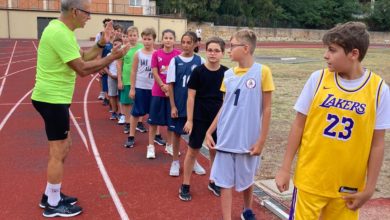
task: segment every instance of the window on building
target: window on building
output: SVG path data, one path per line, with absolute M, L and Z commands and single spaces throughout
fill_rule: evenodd
M 142 0 L 130 0 L 129 2 L 130 6 L 142 6 L 141 3 L 142 5 Z

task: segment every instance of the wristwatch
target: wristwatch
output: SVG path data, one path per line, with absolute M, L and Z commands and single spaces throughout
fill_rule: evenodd
M 100 48 L 104 48 L 106 46 L 104 45 L 100 45 L 99 42 L 96 42 L 97 47 Z

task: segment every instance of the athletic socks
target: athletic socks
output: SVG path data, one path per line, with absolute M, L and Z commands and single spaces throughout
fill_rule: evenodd
M 57 206 L 59 202 L 61 199 L 60 193 L 61 191 L 61 183 L 57 184 L 52 184 L 48 182 L 45 191 L 45 195 L 49 196 L 48 197 L 48 204 L 51 206 Z

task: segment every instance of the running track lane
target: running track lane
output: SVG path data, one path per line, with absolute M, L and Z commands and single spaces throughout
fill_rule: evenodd
M 207 190 L 207 176 L 193 176 L 192 187 L 193 201 L 189 203 L 180 202 L 177 195 L 181 179 L 167 176 L 171 158 L 163 153 L 163 148 L 157 146 L 157 160 L 145 160 L 147 134 L 138 134 L 136 147 L 132 149 L 126 149 L 122 147 L 125 136 L 121 133 L 123 128 L 108 120 L 108 111 L 95 101 L 99 86 L 94 82 L 88 95 L 88 109 L 93 135 L 102 160 L 126 212 L 131 219 L 221 219 L 219 199 L 215 197 Z M 30 103 L 28 96 L 11 116 L 0 132 L 0 154 L 3 158 L 0 162 L 1 173 L 0 192 L 3 198 L 15 198 L 8 200 L 3 200 L 0 210 L 5 218 L 20 219 L 40 219 L 42 210 L 37 206 L 41 193 L 45 186 L 45 177 L 47 158 L 47 145 L 43 127 L 43 122 Z M 81 138 L 72 123 L 71 129 L 73 141 L 73 145 L 66 164 L 63 187 L 65 193 L 78 196 L 84 212 L 78 219 L 106 219 L 110 218 L 119 219 L 119 214 L 111 198 L 99 171 L 91 151 L 87 151 Z M 0 99 L 0 121 L 11 109 L 13 105 L 2 105 L 6 99 L 8 103 L 15 103 L 32 88 L 35 72 L 31 69 L 23 73 L 19 73 L 9 77 L 5 85 L 3 95 Z M 85 135 L 87 134 L 82 101 L 91 77 L 78 78 L 74 100 L 75 102 L 71 107 L 72 112 L 79 124 Z M 266 219 L 277 219 L 256 205 L 255 213 Z M 236 220 L 241 209 L 242 202 L 240 198 L 234 200 L 234 210 Z M 209 168 L 205 158 L 198 159 L 202 165 Z M 11 68 L 22 69 L 19 63 L 11 64 Z M 184 154 L 185 148 L 183 144 L 181 150 Z M 24 212 L 14 212 L 22 208 Z

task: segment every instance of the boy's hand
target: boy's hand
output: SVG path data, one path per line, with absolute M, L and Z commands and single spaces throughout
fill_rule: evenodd
M 188 120 L 187 120 L 185 124 L 183 129 L 187 134 L 191 134 L 193 126 L 193 122 Z
M 176 107 L 177 106 L 172 106 L 171 109 L 171 118 L 178 118 L 178 111 Z
M 123 90 L 123 84 L 121 80 L 118 80 L 118 88 L 119 90 Z
M 207 144 L 208 148 L 213 149 L 215 149 L 215 142 L 211 134 L 207 132 L 206 133 L 206 137 L 205 135 L 206 142 L 206 146 Z
M 280 168 L 275 178 L 275 182 L 278 189 L 281 192 L 287 191 L 289 189 L 290 177 L 290 172 L 287 171 L 287 170 Z
M 169 90 L 169 86 L 167 84 L 163 84 L 161 87 L 161 90 L 167 95 L 165 96 L 169 96 L 166 94 L 170 94 L 168 92 Z
M 134 100 L 135 98 L 135 91 L 134 87 L 132 87 L 129 93 L 129 97 Z
M 250 150 L 250 155 L 253 156 L 257 156 L 261 154 L 261 149 L 262 149 L 260 145 L 259 143 L 258 145 L 257 141 L 255 144 L 253 144 Z
M 361 191 L 363 192 L 359 192 L 341 197 L 346 201 L 346 207 L 352 210 L 355 211 L 363 206 L 371 197 L 373 193 L 370 193 L 366 191 Z

